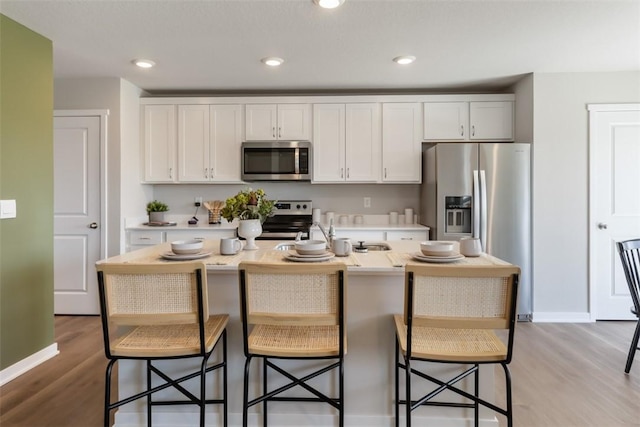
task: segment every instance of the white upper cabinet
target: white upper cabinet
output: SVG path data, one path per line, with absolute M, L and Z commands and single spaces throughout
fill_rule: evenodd
M 421 159 L 422 103 L 384 103 L 382 107 L 382 146 L 383 182 L 412 183 L 419 183 L 421 179 Z
M 240 171 L 240 155 L 242 116 L 242 107 L 238 105 L 179 105 L 178 110 L 178 136 L 179 182 L 224 182 L 237 183 L 241 182 Z
M 209 152 L 210 151 L 209 132 L 210 123 L 209 116 L 209 105 L 178 105 L 178 137 L 179 181 L 184 182 L 208 182 Z
M 434 102 L 430 103 L 424 103 L 423 138 L 428 141 L 446 141 L 465 140 L 468 138 L 469 124 L 469 107 L 468 102 Z
M 360 103 L 358 104 L 314 104 L 313 111 L 314 182 L 378 182 L 380 175 L 380 103 Z
M 245 129 L 246 133 L 246 141 L 296 140 L 309 141 L 311 136 L 311 104 L 246 104 L 246 111 Z
M 470 102 L 470 140 L 514 140 L 514 103 L 507 101 L 500 101 L 498 102 Z
M 208 174 L 210 181 L 218 182 L 241 183 L 241 154 L 242 132 L 242 105 L 210 105 L 210 143 L 209 170 Z
M 514 110 L 512 101 L 472 101 L 470 102 L 430 102 L 424 103 L 423 137 L 424 141 L 462 141 L 479 140 L 498 141 L 503 140 L 508 141 L 514 139 Z
M 167 183 L 176 182 L 177 178 L 176 157 L 176 150 L 177 146 L 176 137 L 176 105 L 145 105 L 143 109 L 144 121 L 144 181 L 152 183 Z

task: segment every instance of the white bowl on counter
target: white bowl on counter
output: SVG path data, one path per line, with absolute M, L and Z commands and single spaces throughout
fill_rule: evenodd
M 198 240 L 193 239 L 191 240 L 180 240 L 171 242 L 171 249 L 173 253 L 180 255 L 192 254 L 196 254 L 202 251 L 203 247 L 203 240 Z
M 453 254 L 454 244 L 453 242 L 443 241 L 425 241 L 420 243 L 420 248 L 423 255 L 428 256 L 449 256 Z
M 295 242 L 295 250 L 301 255 L 318 255 L 326 253 L 327 246 L 326 242 L 322 240 L 301 240 Z

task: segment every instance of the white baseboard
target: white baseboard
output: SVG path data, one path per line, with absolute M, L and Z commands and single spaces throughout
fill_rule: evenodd
M 586 312 L 534 312 L 532 315 L 532 322 L 547 323 L 589 323 L 594 321 L 591 317 L 590 313 Z
M 269 425 L 273 427 L 296 427 L 312 425 L 318 427 L 334 427 L 337 423 L 337 416 L 331 415 L 307 414 L 293 414 L 269 413 Z M 198 417 L 197 413 L 160 412 L 156 411 L 153 416 L 153 425 L 159 427 L 191 427 L 198 424 Z M 379 416 L 353 415 L 345 415 L 345 425 L 352 427 L 386 427 L 393 425 L 394 417 L 385 415 Z M 463 427 L 473 424 L 472 420 L 454 417 L 450 418 L 414 416 L 413 420 L 416 425 L 431 425 L 441 427 Z M 146 426 L 146 413 L 117 411 L 115 418 L 114 427 L 141 427 Z M 205 420 L 207 426 L 222 426 L 221 415 L 212 413 L 208 413 Z M 228 426 L 242 426 L 242 413 L 228 413 Z M 479 427 L 498 427 L 499 423 L 496 417 L 489 419 L 480 419 Z M 262 425 L 262 417 L 252 412 L 249 416 L 248 425 L 253 426 Z M 404 416 L 400 416 L 400 422 L 404 426 Z
M 6 368 L 0 371 L 0 387 L 37 366 L 59 354 L 57 343 L 54 343 L 49 346 Z

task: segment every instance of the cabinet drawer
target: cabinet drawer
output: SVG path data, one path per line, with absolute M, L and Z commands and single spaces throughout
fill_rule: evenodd
M 423 241 L 428 240 L 428 231 L 427 230 L 423 231 L 386 231 L 386 240 L 406 240 Z
M 231 237 L 235 237 L 235 229 L 213 230 L 197 230 L 193 229 L 195 230 L 173 231 L 167 232 L 167 241 L 170 242 L 178 240 L 205 240 L 227 238 Z
M 131 231 L 129 237 L 130 245 L 142 245 L 146 246 L 159 244 L 163 242 L 163 232 L 139 231 Z

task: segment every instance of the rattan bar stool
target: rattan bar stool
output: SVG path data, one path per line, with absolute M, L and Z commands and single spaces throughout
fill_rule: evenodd
M 640 337 L 640 239 L 634 239 L 621 242 L 617 242 L 617 247 L 623 268 L 633 304 L 630 308 L 631 313 L 637 317 L 637 321 L 635 331 L 631 343 L 625 367 L 625 373 L 629 373 L 633 362 L 636 351 L 640 349 L 639 345 Z
M 325 402 L 338 410 L 340 427 L 344 425 L 344 378 L 343 362 L 347 344 L 344 312 L 346 285 L 346 266 L 342 263 L 294 264 L 273 264 L 254 262 L 242 262 L 239 266 L 241 311 L 245 360 L 243 411 L 243 426 L 248 426 L 248 408 L 259 403 L 263 404 L 263 426 L 267 426 L 267 403 L 271 401 L 314 402 Z M 249 378 L 251 362 L 255 356 L 263 360 L 263 388 L 260 396 L 249 401 Z M 285 369 L 286 362 L 280 361 L 277 366 L 274 359 L 317 360 L 327 360 L 326 364 L 320 368 L 314 363 L 312 372 L 298 378 Z M 308 381 L 321 375 L 337 370 L 338 384 L 338 397 L 331 397 L 310 385 Z M 287 378 L 290 382 L 273 390 L 268 390 L 269 369 Z M 313 397 L 284 397 L 280 394 L 297 386 L 304 388 Z
M 227 361 L 226 326 L 228 322 L 228 314 L 209 315 L 206 268 L 204 263 L 187 263 L 178 262 L 169 264 L 97 264 L 99 292 L 105 351 L 108 361 L 105 377 L 104 425 L 109 427 L 109 413 L 114 409 L 143 397 L 147 397 L 147 425 L 152 426 L 152 406 L 194 404 L 199 406 L 199 426 L 205 426 L 205 404 L 220 404 L 223 408 L 223 424 L 227 426 Z M 143 392 L 112 402 L 110 398 L 112 369 L 117 361 L 126 359 L 146 360 L 147 389 Z M 173 378 L 153 365 L 153 361 L 200 358 L 199 370 Z M 221 398 L 207 400 L 205 382 L 207 373 L 219 370 L 222 376 Z M 154 401 L 151 394 L 172 387 L 187 397 L 181 400 Z M 198 392 L 192 392 L 180 383 L 199 377 Z M 210 365 L 208 360 L 221 340 L 222 344 L 218 361 Z M 152 386 L 152 376 L 162 380 L 161 384 Z
M 475 427 L 479 425 L 479 405 L 483 405 L 507 417 L 509 427 L 513 426 L 512 413 L 511 380 L 508 365 L 511 361 L 516 317 L 516 304 L 518 280 L 520 272 L 517 266 L 457 266 L 453 268 L 445 265 L 407 264 L 405 268 L 405 315 L 394 315 L 396 330 L 395 371 L 395 410 L 396 426 L 399 426 L 400 404 L 406 405 L 406 425 L 411 426 L 411 412 L 422 406 L 438 406 L 474 408 Z M 500 364 L 504 371 L 506 387 L 506 408 L 501 408 L 479 396 L 479 368 L 480 364 Z M 439 379 L 425 372 L 429 362 L 465 364 L 463 372 L 448 380 Z M 425 395 L 416 399 L 411 395 L 412 379 L 424 379 L 436 386 Z M 446 389 L 466 398 L 461 402 L 448 402 L 433 399 Z M 473 374 L 474 393 L 470 393 L 455 385 L 460 381 Z M 402 369 L 405 374 L 405 398 L 401 400 L 399 382 Z M 498 330 L 506 330 L 506 343 L 498 336 Z

